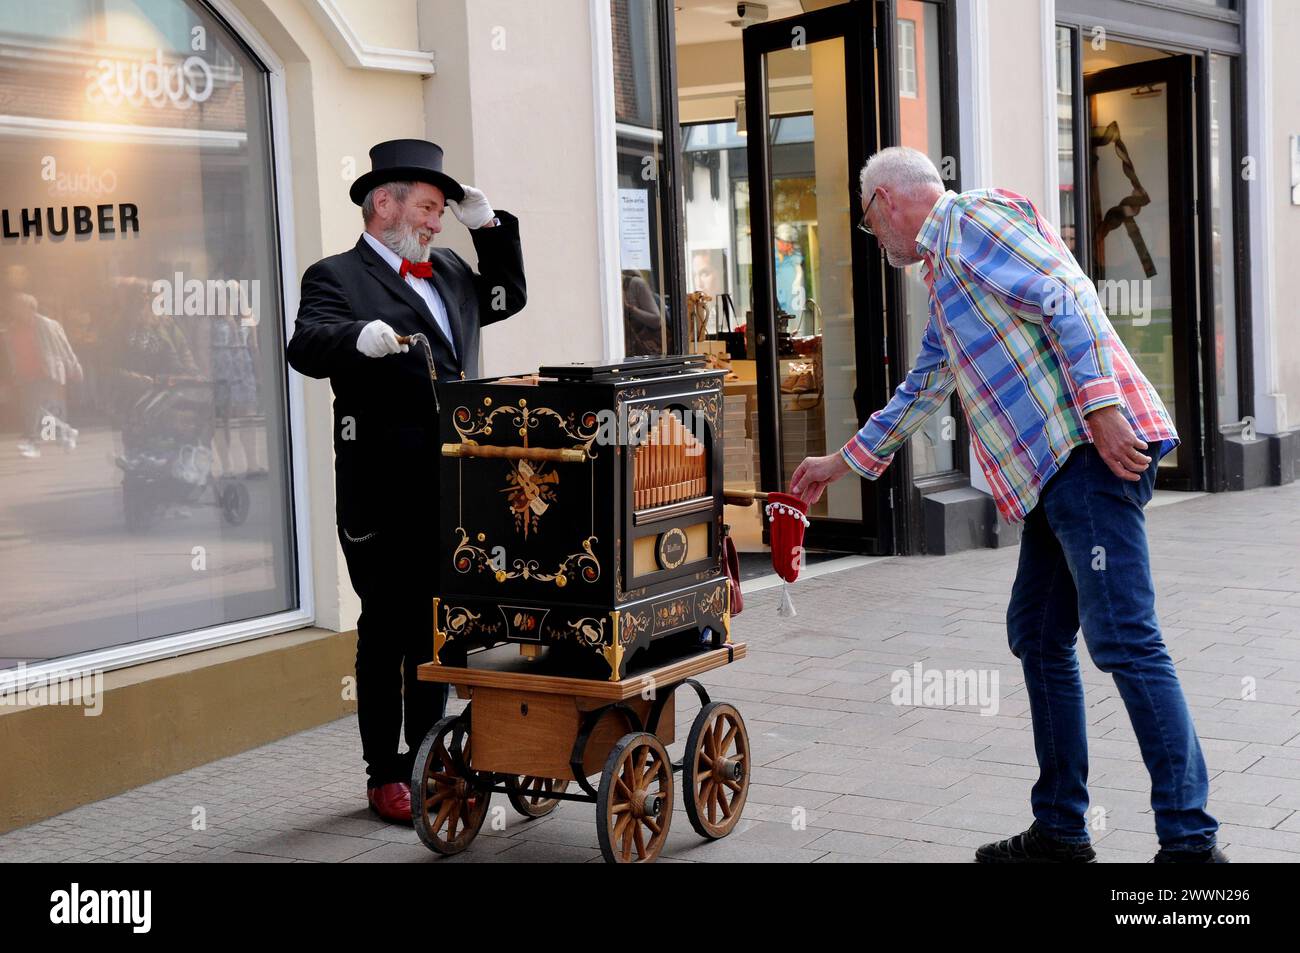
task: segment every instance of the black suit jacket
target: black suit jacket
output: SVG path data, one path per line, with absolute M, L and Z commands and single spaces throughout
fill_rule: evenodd
M 517 218 L 497 210 L 500 225 L 471 231 L 479 262 L 479 273 L 451 249 L 432 250 L 433 283 L 445 305 L 455 345 L 455 355 L 422 298 L 361 237 L 353 249 L 312 264 L 303 275 L 299 310 L 287 353 L 289 364 L 305 376 L 330 379 L 334 395 L 336 509 L 340 530 L 355 539 L 385 527 L 411 526 L 417 519 L 411 508 L 437 513 L 438 426 L 424 348 L 415 345 L 408 353 L 368 359 L 355 348 L 358 335 L 368 321 L 385 320 L 400 336 L 423 332 L 431 344 L 439 381 L 477 376 L 481 327 L 517 314 L 526 304 L 526 290 Z

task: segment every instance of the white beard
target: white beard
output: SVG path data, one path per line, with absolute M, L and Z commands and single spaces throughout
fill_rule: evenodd
M 382 242 L 394 253 L 412 263 L 419 263 L 429 259 L 432 249 L 432 243 L 421 244 L 417 230 L 405 222 L 399 222 L 382 232 Z
M 914 245 L 908 252 L 899 251 L 887 248 L 885 248 L 886 256 L 889 265 L 898 268 L 905 268 L 922 260 L 916 253 Z

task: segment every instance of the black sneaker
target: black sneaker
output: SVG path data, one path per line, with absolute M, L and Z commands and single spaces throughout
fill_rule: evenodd
M 1066 844 L 1041 833 L 1036 821 L 1028 830 L 1004 840 L 980 846 L 976 852 L 976 861 L 982 863 L 1096 863 L 1096 851 L 1088 844 Z
M 1227 857 L 1217 846 L 1206 850 L 1199 851 L 1160 849 L 1153 859 L 1153 863 L 1230 863 Z

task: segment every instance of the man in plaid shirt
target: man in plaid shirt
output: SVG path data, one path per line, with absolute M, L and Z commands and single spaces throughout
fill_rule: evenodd
M 861 172 L 864 231 L 875 236 L 894 267 L 920 263 L 929 290 L 930 314 L 919 357 L 893 396 L 837 454 L 805 459 L 793 476 L 791 491 L 814 503 L 828 484 L 850 472 L 875 480 L 914 431 L 956 390 L 970 426 L 973 449 L 1004 518 L 1024 522 L 1019 567 L 1006 617 L 1010 647 L 1023 666 L 1040 772 L 1030 798 L 1035 821 L 1027 831 L 977 849 L 982 862 L 1095 861 L 1085 820 L 1088 770 L 1084 692 L 1074 648 L 1079 627 L 1097 668 L 1112 674 L 1131 721 L 1149 774 L 1161 862 L 1226 862 L 1215 845 L 1218 823 L 1207 811 L 1208 773 L 1188 708 L 1158 626 L 1142 508 L 1152 497 L 1158 460 L 1179 442 L 1163 402 L 1118 338 L 1088 280 L 1056 232 L 1027 198 L 1005 190 L 946 191 L 931 160 L 916 150 L 893 146 L 874 155 Z

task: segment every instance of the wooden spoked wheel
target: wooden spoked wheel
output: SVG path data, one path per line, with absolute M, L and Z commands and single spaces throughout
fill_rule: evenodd
M 560 799 L 550 795 L 566 792 L 569 784 L 567 780 L 518 775 L 506 777 L 505 784 L 508 790 L 508 799 L 518 813 L 529 818 L 540 818 L 552 812 L 560 804 Z
M 430 731 L 421 745 L 414 766 L 411 787 L 413 825 L 422 842 L 436 853 L 447 855 L 459 853 L 469 846 L 479 831 L 487 814 L 491 792 L 474 786 L 473 771 L 469 768 L 471 753 L 471 736 L 463 716 L 450 716 L 439 721 Z
M 688 736 L 683 766 L 684 804 L 692 827 L 703 837 L 716 840 L 729 834 L 738 822 L 747 797 L 751 764 L 749 741 L 745 725 L 737 709 L 728 703 L 714 702 L 704 706 L 696 716 Z
M 647 732 L 633 732 L 624 736 L 612 749 L 602 773 L 597 802 L 597 825 L 600 848 L 605 860 L 611 863 L 646 863 L 656 860 L 666 843 L 673 807 L 673 768 L 665 748 L 656 736 Z

